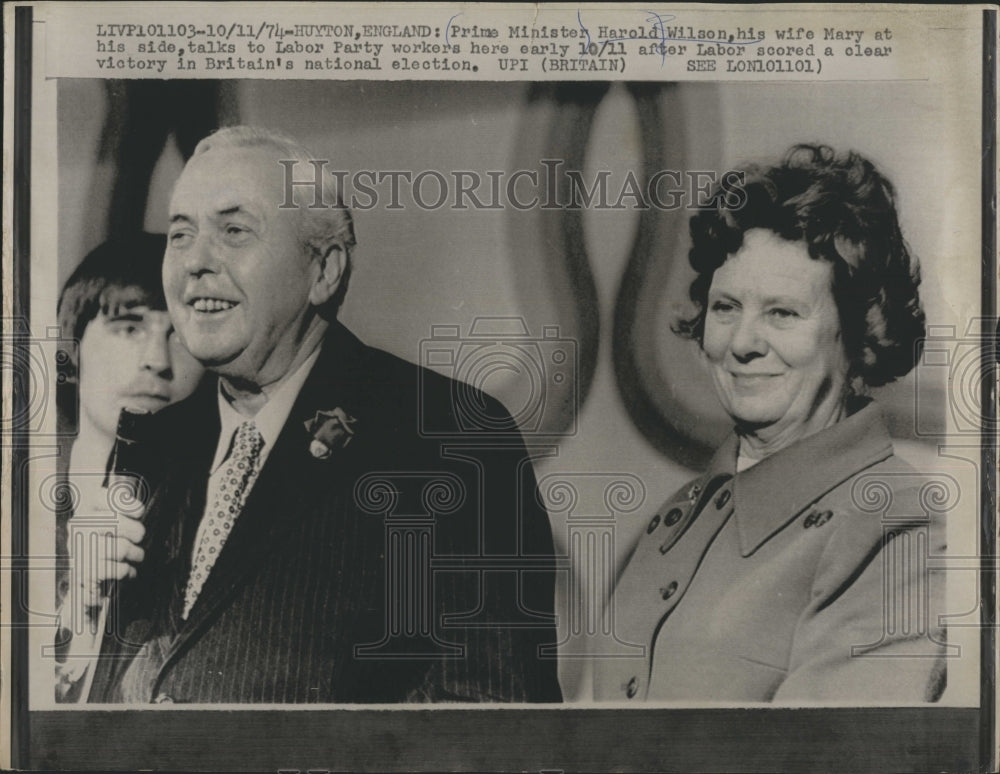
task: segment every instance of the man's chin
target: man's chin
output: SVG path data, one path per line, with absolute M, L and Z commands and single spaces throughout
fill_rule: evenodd
M 237 351 L 221 350 L 214 348 L 196 348 L 188 348 L 193 357 L 206 369 L 225 375 L 226 370 L 237 366 L 242 350 Z
M 222 358 L 204 363 L 206 369 L 211 371 L 231 385 L 243 389 L 253 389 L 258 382 L 259 375 L 253 365 L 242 352 L 237 355 L 229 358 Z

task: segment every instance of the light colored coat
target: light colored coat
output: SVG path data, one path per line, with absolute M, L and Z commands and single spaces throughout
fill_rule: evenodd
M 944 686 L 944 636 L 938 617 L 945 599 L 942 572 L 927 569 L 928 559 L 945 551 L 943 514 L 935 511 L 944 482 L 917 472 L 896 457 L 878 408 L 871 403 L 833 427 L 804 439 L 734 476 L 738 443 L 735 435 L 719 449 L 707 473 L 681 489 L 651 519 L 617 583 L 610 612 L 618 639 L 645 647 L 642 658 L 600 660 L 595 668 L 595 697 L 600 700 L 907 702 L 936 700 Z

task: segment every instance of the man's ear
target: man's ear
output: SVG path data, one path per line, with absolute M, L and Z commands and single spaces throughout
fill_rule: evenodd
M 342 281 L 347 264 L 348 257 L 346 249 L 338 242 L 332 241 L 320 248 L 315 248 L 314 260 L 316 260 L 319 268 L 319 272 L 310 290 L 309 299 L 310 303 L 315 306 L 322 306 L 335 294 Z

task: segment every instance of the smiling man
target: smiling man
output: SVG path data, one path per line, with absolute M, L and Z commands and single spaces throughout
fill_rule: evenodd
M 460 432 L 453 402 L 457 384 L 363 344 L 335 319 L 346 289 L 355 240 L 351 216 L 328 179 L 322 209 L 284 202 L 284 159 L 313 170 L 309 153 L 289 137 L 247 126 L 221 130 L 200 143 L 173 190 L 163 275 L 169 313 L 185 346 L 219 381 L 156 417 L 160 467 L 139 543 L 119 549 L 106 577 L 135 577 L 117 586 L 110 625 L 89 698 L 98 702 L 268 702 L 559 701 L 555 661 L 541 657 L 541 646 L 554 643 L 552 539 L 546 515 L 538 504 L 530 459 L 511 420 L 503 443 L 481 460 L 482 434 Z M 452 443 L 473 442 L 464 455 L 420 434 L 421 419 L 453 430 Z M 477 559 L 503 552 L 508 569 L 488 570 Z M 472 396 L 494 416 L 505 414 L 495 401 L 477 392 Z

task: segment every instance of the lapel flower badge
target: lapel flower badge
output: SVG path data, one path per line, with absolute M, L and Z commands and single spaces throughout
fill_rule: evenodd
M 304 423 L 307 431 L 312 437 L 309 447 L 309 451 L 316 459 L 328 459 L 335 450 L 346 448 L 355 434 L 354 426 L 357 420 L 348 414 L 340 406 L 328 411 L 318 411 L 312 419 Z

